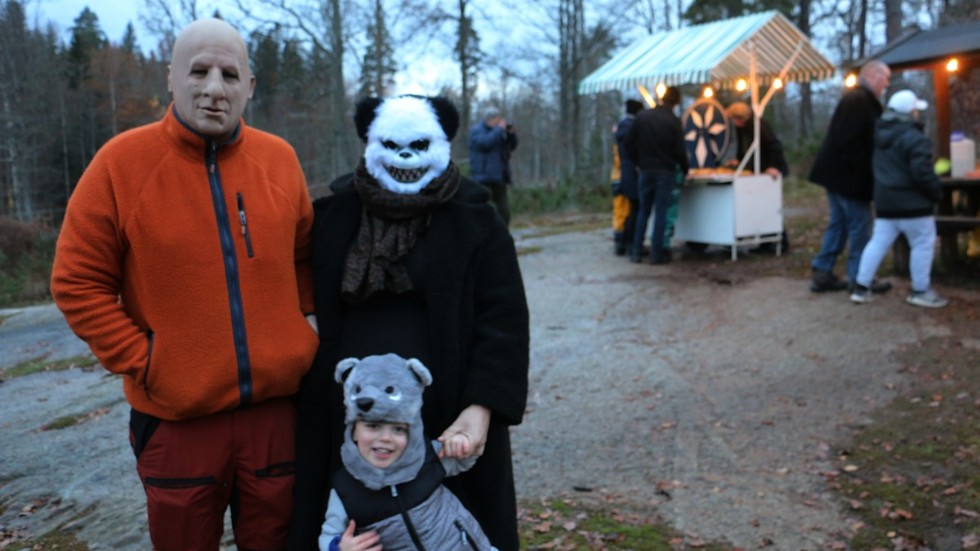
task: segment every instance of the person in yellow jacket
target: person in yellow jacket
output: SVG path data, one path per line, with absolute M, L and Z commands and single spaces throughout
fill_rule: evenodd
M 247 126 L 240 118 L 255 86 L 244 41 L 231 25 L 215 18 L 188 24 L 175 41 L 168 79 L 173 102 L 162 120 L 118 135 L 102 147 L 84 173 L 70 199 L 56 249 L 51 284 L 52 295 L 75 334 L 84 339 L 105 369 L 122 377 L 124 392 L 131 407 L 130 438 L 147 501 L 150 540 L 161 551 L 218 550 L 226 508 L 231 507 L 238 549 L 285 549 L 292 504 L 295 411 L 291 398 L 310 367 L 319 343 L 312 320 L 313 300 L 309 244 L 313 215 L 305 179 L 294 150 L 282 139 Z

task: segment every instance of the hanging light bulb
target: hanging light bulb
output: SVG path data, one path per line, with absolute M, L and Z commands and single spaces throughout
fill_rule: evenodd
M 783 83 L 781 79 L 780 78 L 776 78 L 773 82 L 772 84 L 773 88 L 778 90 L 779 89 L 783 88 Z
M 714 93 L 712 88 L 710 87 L 712 86 L 706 86 L 703 91 L 703 97 L 705 98 L 709 98 L 713 97 Z
M 958 71 L 959 65 L 958 59 L 954 57 L 949 60 L 946 65 L 947 71 L 952 73 Z
M 663 98 L 666 92 L 667 87 L 664 83 L 660 83 L 656 86 L 655 91 L 658 98 Z
M 735 87 L 737 91 L 741 91 L 739 92 L 745 91 L 748 87 L 748 85 L 745 79 L 739 79 L 736 83 Z
M 857 75 L 853 73 L 849 73 L 845 78 L 844 83 L 847 88 L 852 88 L 856 86 L 857 82 Z

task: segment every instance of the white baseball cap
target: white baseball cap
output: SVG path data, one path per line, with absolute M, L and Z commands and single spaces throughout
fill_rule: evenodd
M 901 113 L 909 114 L 913 111 L 924 111 L 928 106 L 927 102 L 919 98 L 910 90 L 901 90 L 892 95 L 887 104 L 888 109 Z

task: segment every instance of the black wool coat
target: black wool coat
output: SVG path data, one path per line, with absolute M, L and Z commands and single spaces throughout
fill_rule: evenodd
M 526 403 L 529 359 L 529 313 L 513 240 L 496 211 L 488 204 L 489 193 L 476 183 L 463 179 L 455 196 L 433 213 L 426 231 L 424 288 L 418 290 L 424 297 L 431 355 L 428 366 L 434 378 L 426 399 L 435 398 L 439 406 L 423 421 L 428 434 L 434 438 L 441 434 L 467 405 L 479 404 L 493 411 L 485 451 L 471 470 L 446 480 L 446 484 L 475 516 L 494 545 L 502 551 L 518 550 L 515 493 L 508 426 L 521 423 Z M 344 320 L 340 289 L 346 254 L 356 238 L 363 205 L 348 176 L 331 186 L 337 193 L 314 203 L 315 219 L 312 236 L 315 300 L 319 329 L 320 345 L 314 365 L 302 383 L 297 399 L 297 442 L 295 499 L 289 550 L 315 549 L 329 494 L 330 474 L 339 467 L 344 415 L 342 388 L 333 378 Z
M 865 86 L 860 85 L 845 93 L 836 107 L 823 142 L 807 179 L 824 187 L 829 191 L 854 200 L 870 202 L 873 196 L 873 182 L 872 161 L 875 125 L 883 110 L 878 98 Z

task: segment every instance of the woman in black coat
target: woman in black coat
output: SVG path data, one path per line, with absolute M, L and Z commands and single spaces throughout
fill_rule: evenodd
M 352 294 L 350 259 L 364 243 L 361 227 L 399 216 L 383 209 L 365 209 L 365 189 L 376 189 L 362 163 L 356 172 L 331 184 L 335 194 L 316 202 L 312 243 L 316 306 L 321 348 L 297 398 L 298 414 L 297 465 L 294 512 L 290 549 L 314 549 L 328 498 L 329 475 L 340 466 L 344 410 L 341 386 L 333 380 L 334 367 L 339 359 L 391 352 L 420 359 L 432 371 L 433 381 L 423 396 L 423 421 L 430 438 L 437 437 L 452 426 L 469 430 L 465 420 L 489 412 L 484 451 L 472 469 L 445 482 L 479 521 L 495 547 L 503 551 L 518 549 L 516 504 L 508 427 L 521 422 L 526 403 L 529 353 L 529 314 L 513 240 L 482 187 L 459 176 L 452 163 L 439 180 L 440 187 L 448 177 L 453 191 L 427 208 L 399 261 L 410 281 L 406 289 L 390 271 L 381 290 Z M 404 143 L 419 143 L 408 136 Z M 401 205 L 398 195 L 388 195 Z M 432 184 L 418 194 L 423 197 Z

